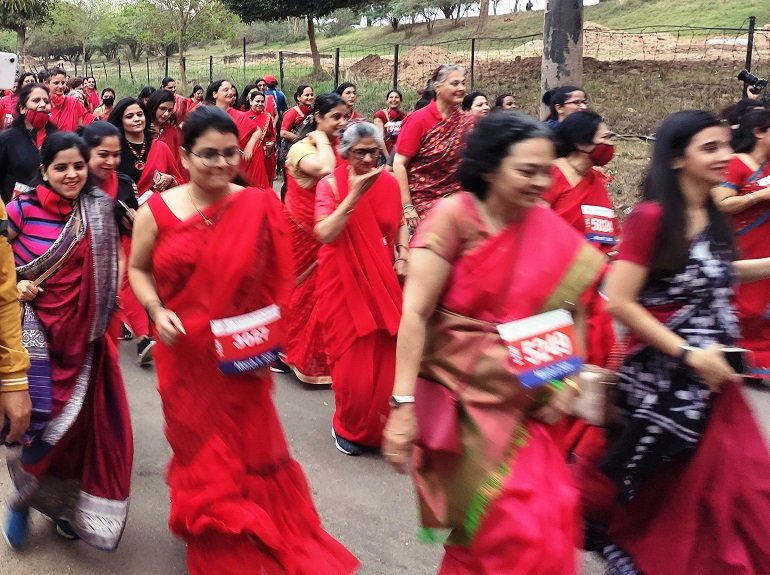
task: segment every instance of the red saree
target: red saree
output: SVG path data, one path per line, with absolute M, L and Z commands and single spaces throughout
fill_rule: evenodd
M 315 193 L 317 181 L 303 173 L 297 166 L 304 155 L 315 153 L 315 147 L 305 141 L 300 141 L 293 145 L 287 158 L 285 174 L 287 186 L 285 209 L 292 240 L 295 268 L 295 283 L 286 313 L 288 336 L 284 351 L 287 364 L 291 366 L 297 378 L 306 383 L 315 384 L 328 384 L 332 382 L 324 345 L 322 327 L 319 316 L 319 308 L 316 290 L 317 280 L 317 256 L 321 245 L 314 235 L 315 217 Z
M 50 116 L 53 123 L 62 131 L 76 131 L 87 112 L 86 108 L 83 105 L 77 98 L 65 96 L 62 105 L 51 109 Z
M 737 285 L 735 302 L 739 317 L 742 336 L 738 344 L 753 351 L 755 367 L 752 371 L 759 377 L 770 378 L 770 279 Z M 770 256 L 770 245 L 767 238 L 770 227 L 770 202 L 760 202 L 733 216 L 733 221 L 740 259 L 764 258 Z M 768 187 L 770 182 L 758 183 L 770 176 L 770 161 L 765 162 L 757 171 L 750 168 L 736 155 L 731 159 L 727 169 L 726 180 L 721 185 L 735 190 L 738 195 L 744 195 Z
M 25 342 L 33 358 L 47 357 L 51 372 L 52 409 L 46 428 L 18 455 L 9 455 L 9 469 L 17 491 L 10 503 L 15 509 L 30 506 L 51 517 L 68 520 L 82 540 L 98 549 L 113 550 L 118 546 L 127 518 L 133 450 L 132 436 L 127 402 L 115 347 L 105 336 L 114 309 L 117 290 L 117 231 L 111 199 L 100 192 L 90 192 L 82 195 L 74 213 L 81 211 L 85 230 L 78 234 L 75 215 L 71 216 L 59 238 L 46 253 L 16 270 L 20 278 L 34 280 L 59 259 L 74 240 L 78 241 L 65 264 L 45 281 L 43 290 L 25 311 Z
M 271 148 L 270 154 L 266 156 L 265 142 L 272 142 L 275 144 L 275 130 L 273 124 L 271 115 L 265 112 L 258 115 L 253 112 L 248 112 L 247 115 L 255 127 L 261 131 L 260 141 L 254 146 L 252 156 L 248 162 L 245 162 L 245 172 L 252 184 L 258 187 L 271 187 L 275 175 L 276 155 L 276 150 L 275 145 Z
M 336 241 L 322 246 L 318 255 L 317 295 L 319 304 L 319 319 L 323 328 L 325 347 L 331 370 L 336 405 L 333 426 L 336 434 L 355 443 L 371 446 L 380 446 L 383 427 L 389 413 L 388 402 L 395 374 L 395 346 L 401 311 L 401 289 L 393 267 L 396 240 L 402 217 L 398 183 L 392 175 L 383 172 L 359 202 Z M 342 199 L 348 195 L 348 166 L 337 167 L 333 175 L 320 181 L 316 191 L 316 216 L 319 220 L 331 214 Z
M 191 574 L 252 575 L 345 575 L 355 571 L 358 561 L 322 528 L 300 465 L 290 455 L 271 397 L 272 383 L 267 368 L 238 375 L 223 375 L 219 369 L 210 322 L 285 302 L 290 288 L 292 266 L 280 204 L 272 190 L 249 188 L 223 199 L 203 212 L 213 225 L 208 227 L 199 214 L 180 222 L 157 193 L 148 201 L 159 230 L 153 257 L 153 271 L 160 299 L 179 316 L 187 332 L 171 347 L 158 342 L 155 356 L 166 425 L 166 434 L 173 453 L 167 476 L 171 494 L 170 528 L 186 541 L 188 567 Z
M 526 416 L 543 398 L 540 393 L 525 390 L 515 381 L 494 382 L 478 376 L 486 367 L 475 363 L 476 351 L 467 355 L 468 365 L 456 368 L 466 374 L 455 391 L 459 405 L 461 455 L 416 447 L 412 472 L 420 499 L 423 526 L 436 526 L 438 517 L 446 517 L 441 523 L 454 527 L 439 574 L 444 575 L 568 575 L 576 572 L 576 546 L 579 533 L 577 498 L 553 428 Z M 552 211 L 539 206 L 528 209 L 523 219 L 492 235 L 485 228 L 473 198 L 465 192 L 441 201 L 419 228 L 412 247 L 430 249 L 453 265 L 439 305 L 449 312 L 495 324 L 524 318 L 564 306 L 598 281 L 604 258 Z M 442 348 L 428 337 L 426 341 L 420 377 L 425 377 L 428 358 L 442 355 Z M 442 385 L 433 380 L 429 385 Z
M 461 190 L 460 184 L 455 177 L 463 145 L 463 136 L 474 126 L 474 118 L 458 108 L 447 118 L 432 128 L 423 136 L 418 152 L 410 161 L 408 167 L 408 182 L 413 204 L 421 218 L 425 216 L 439 198 L 448 196 Z
M 152 189 L 154 184 L 154 175 L 156 171 L 165 174 L 169 174 L 180 184 L 186 182 L 186 178 L 178 171 L 176 159 L 166 144 L 161 141 L 152 139 L 148 142 L 150 147 L 145 165 L 140 178 L 136 183 L 139 196 Z
M 171 123 L 167 123 L 157 131 L 158 137 L 155 139 L 164 143 L 168 148 L 174 158 L 177 171 L 180 175 L 187 175 L 181 163 L 180 150 L 182 140 L 181 135 L 181 131 L 177 125 Z M 185 176 L 184 181 L 188 180 Z M 180 184 L 184 182 L 179 181 Z

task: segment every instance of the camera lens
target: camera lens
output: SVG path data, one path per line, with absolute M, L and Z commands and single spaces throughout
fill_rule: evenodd
M 10 62 L 11 64 L 15 63 L 16 59 L 15 61 L 15 58 L 11 57 L 13 58 L 10 58 Z

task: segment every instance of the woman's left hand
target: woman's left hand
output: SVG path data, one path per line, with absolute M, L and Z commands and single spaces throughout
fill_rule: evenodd
M 408 267 L 408 261 L 402 258 L 400 258 L 395 261 L 394 266 L 393 266 L 399 280 L 402 281 L 406 278 Z
M 385 459 L 400 473 L 406 473 L 407 467 L 410 460 L 414 441 L 417 435 L 416 418 L 413 404 L 405 404 L 392 410 L 383 432 L 382 452 Z
M 161 192 L 165 190 L 170 187 L 173 181 L 173 177 L 169 174 L 160 174 L 160 177 L 153 187 L 154 187 L 156 191 Z

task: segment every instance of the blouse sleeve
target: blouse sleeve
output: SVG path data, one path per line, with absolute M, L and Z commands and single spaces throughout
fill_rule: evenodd
M 401 129 L 396 144 L 396 153 L 411 158 L 417 155 L 423 136 L 421 128 L 422 124 L 414 114 L 410 114 L 404 119 L 401 125 Z
M 388 121 L 384 111 L 381 109 L 376 111 L 373 117 L 373 119 L 378 119 L 384 123 L 387 123 Z
M 628 261 L 646 267 L 650 267 L 660 230 L 662 215 L 662 208 L 657 202 L 643 202 L 637 205 L 625 221 L 623 236 L 618 251 L 617 260 Z
M 315 195 L 315 218 L 316 222 L 320 222 L 327 217 L 332 214 L 337 207 L 339 202 L 335 196 L 330 183 L 329 178 L 324 178 L 317 184 Z
M 9 228 L 16 236 L 20 233 L 23 226 L 23 212 L 21 206 L 21 201 L 20 197 L 17 197 L 6 206 Z
M 461 200 L 463 194 L 456 194 L 450 197 L 440 200 L 429 212 L 425 220 L 420 223 L 415 234 L 410 243 L 410 248 L 424 248 L 432 251 L 450 263 L 454 263 L 462 253 L 462 249 L 467 239 L 465 230 L 469 227 L 463 225 L 463 219 L 468 217 L 468 208 L 463 206 Z
M 282 119 L 280 129 L 287 131 L 291 131 L 294 126 L 297 116 L 297 112 L 295 108 L 292 108 L 285 112 Z
M 743 187 L 746 181 L 746 165 L 738 158 L 733 156 L 730 160 L 725 171 L 724 177 L 724 181 L 720 183 L 720 187 L 724 187 L 735 190 L 737 193 Z

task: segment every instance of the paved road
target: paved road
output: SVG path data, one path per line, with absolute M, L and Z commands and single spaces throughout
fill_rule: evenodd
M 277 376 L 276 381 L 276 400 L 294 455 L 302 464 L 311 483 L 315 500 L 327 529 L 347 545 L 362 561 L 361 575 L 433 575 L 442 550 L 419 543 L 416 538 L 417 522 L 411 485 L 407 477 L 396 475 L 376 454 L 355 458 L 346 457 L 335 450 L 329 433 L 334 398 L 328 389 L 307 387 L 289 376 Z M 19 575 L 73 574 L 92 575 L 181 575 L 185 573 L 184 545 L 170 534 L 166 524 L 168 505 L 167 489 L 162 476 L 170 453 L 162 432 L 162 421 L 153 370 L 134 366 L 131 343 L 123 343 L 122 366 L 131 405 L 136 450 L 129 522 L 119 550 L 113 554 L 100 553 L 84 544 L 67 542 L 56 536 L 51 525 L 35 513 L 30 544 L 23 553 L 13 553 L 0 543 L 0 574 Z M 751 390 L 750 395 L 767 431 L 770 427 L 770 392 Z M 586 558 L 584 575 L 600 575 L 603 571 L 597 562 Z M 4 469 L 0 474 L 0 497 L 4 498 L 11 487 Z

